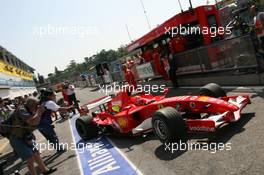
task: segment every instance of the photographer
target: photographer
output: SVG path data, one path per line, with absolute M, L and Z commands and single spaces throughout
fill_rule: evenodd
M 60 146 L 58 137 L 54 129 L 54 127 L 52 124 L 52 113 L 55 112 L 60 111 L 64 111 L 71 110 L 72 108 L 72 106 L 68 107 L 62 107 L 58 106 L 55 102 L 56 98 L 56 96 L 53 90 L 49 89 L 42 92 L 41 97 L 41 103 L 44 107 L 45 105 L 46 111 L 42 114 L 38 127 L 38 129 L 43 136 L 51 143 L 52 143 L 54 148 L 56 149 L 58 153 L 64 152 L 64 151 Z
M 10 143 L 17 153 L 21 159 L 27 162 L 27 166 L 29 171 L 31 175 L 37 175 L 36 171 L 34 167 L 34 162 L 36 162 L 37 163 L 41 173 L 44 174 L 50 174 L 57 170 L 55 169 L 48 169 L 44 163 L 36 147 L 35 138 L 33 134 L 33 132 L 40 121 L 42 115 L 45 111 L 45 109 L 43 105 L 39 106 L 39 101 L 35 99 L 31 98 L 28 98 L 26 102 L 21 106 L 18 107 L 11 115 L 13 121 L 12 122 L 12 126 L 11 133 L 9 137 L 9 139 Z

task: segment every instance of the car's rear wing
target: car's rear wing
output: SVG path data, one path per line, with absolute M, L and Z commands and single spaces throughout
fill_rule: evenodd
M 97 107 L 99 107 L 107 103 L 112 100 L 111 96 L 106 96 L 102 97 L 87 103 L 88 104 L 83 105 L 83 106 L 87 107 L 88 110 L 91 110 Z

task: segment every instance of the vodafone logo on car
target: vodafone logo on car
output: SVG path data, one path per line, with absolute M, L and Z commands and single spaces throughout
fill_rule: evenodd
M 215 128 L 202 126 L 201 127 L 199 126 L 194 126 L 189 128 L 191 132 L 192 131 L 196 131 L 209 132 L 214 132 Z

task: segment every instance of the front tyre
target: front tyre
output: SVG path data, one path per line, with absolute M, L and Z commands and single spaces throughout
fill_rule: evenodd
M 153 116 L 152 121 L 152 125 L 154 129 L 155 134 L 162 143 L 166 143 L 177 142 L 182 141 L 183 142 L 187 141 L 187 125 L 185 121 L 183 119 L 180 113 L 175 109 L 171 107 L 167 107 L 157 111 Z
M 98 136 L 99 130 L 97 126 L 93 123 L 92 122 L 93 117 L 91 116 L 84 116 L 82 117 L 77 119 L 75 125 L 78 133 L 82 139 L 86 139 L 88 140 L 94 138 Z

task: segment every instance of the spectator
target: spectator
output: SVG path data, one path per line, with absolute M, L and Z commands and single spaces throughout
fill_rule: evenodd
M 79 109 L 78 110 L 78 111 L 80 110 L 78 102 L 76 98 L 75 89 L 74 85 L 71 84 L 67 81 L 65 81 L 66 94 L 67 94 L 69 101 L 69 105 L 73 105 L 74 103 L 75 108 Z M 73 113 L 76 114 L 75 109 L 73 109 Z
M 3 99 L 0 98 L 0 123 L 7 119 L 7 118 L 9 115 L 9 114 L 13 109 L 9 106 L 8 102 L 3 100 Z
M 15 108 L 15 107 L 11 100 L 10 99 L 6 99 L 4 102 L 4 104 L 8 112 L 10 112 L 14 110 Z
M 103 77 L 104 79 L 104 83 L 107 83 L 105 84 L 110 83 L 112 82 L 111 77 L 111 75 L 108 69 L 109 68 L 104 67 L 103 69 L 104 73 Z
M 22 105 L 26 102 L 25 98 L 24 98 L 20 96 L 20 97 L 17 98 L 18 102 L 17 106 L 21 106 Z
M 25 103 L 12 113 L 13 122 L 13 126 L 22 126 L 20 127 L 12 128 L 11 130 L 11 134 L 9 137 L 10 143 L 17 153 L 21 159 L 27 162 L 27 166 L 29 171 L 31 175 L 35 175 L 37 174 L 34 166 L 35 161 L 37 163 L 41 173 L 45 175 L 45 174 L 49 174 L 53 173 L 57 169 L 47 168 L 42 159 L 35 145 L 36 144 L 35 139 L 33 133 L 33 131 L 38 124 L 41 118 L 41 117 L 45 110 L 44 106 L 38 106 L 39 103 L 37 99 L 29 98 Z
M 145 63 L 145 62 L 144 58 L 140 55 L 138 55 L 139 61 L 138 65 L 139 64 L 140 65 Z
M 58 106 L 55 102 L 56 98 L 55 92 L 51 90 L 46 90 L 43 95 L 41 101 L 42 105 L 46 107 L 46 111 L 43 113 L 40 121 L 38 127 L 38 129 L 43 136 L 51 143 L 52 143 L 57 152 L 62 152 L 64 151 L 60 146 L 58 137 L 54 129 L 54 127 L 52 124 L 52 114 L 53 112 L 62 111 L 66 111 L 70 109 L 72 109 L 72 107 L 62 107 Z
M 4 102 L 2 98 L 0 98 L 0 123 L 1 123 L 5 120 L 6 116 L 6 113 L 4 109 Z
M 42 88 L 39 90 L 40 94 L 40 95 L 44 93 L 46 90 L 46 88 Z
M 162 61 L 160 55 L 161 57 L 161 54 L 159 50 L 161 50 L 161 48 L 158 44 L 154 46 L 153 56 L 153 60 L 155 71 L 155 73 L 159 73 L 157 74 L 162 75 L 165 80 L 168 80 L 169 78 L 166 72 Z
M 251 12 L 254 17 L 253 19 L 253 23 L 255 27 L 256 34 L 260 43 L 261 43 L 261 44 L 263 48 L 264 42 L 264 12 L 259 12 L 258 8 L 254 5 L 250 8 Z
M 38 94 L 38 92 L 36 91 L 33 92 L 33 97 L 37 98 Z
M 28 95 L 24 95 L 24 100 L 25 102 L 28 98 Z

